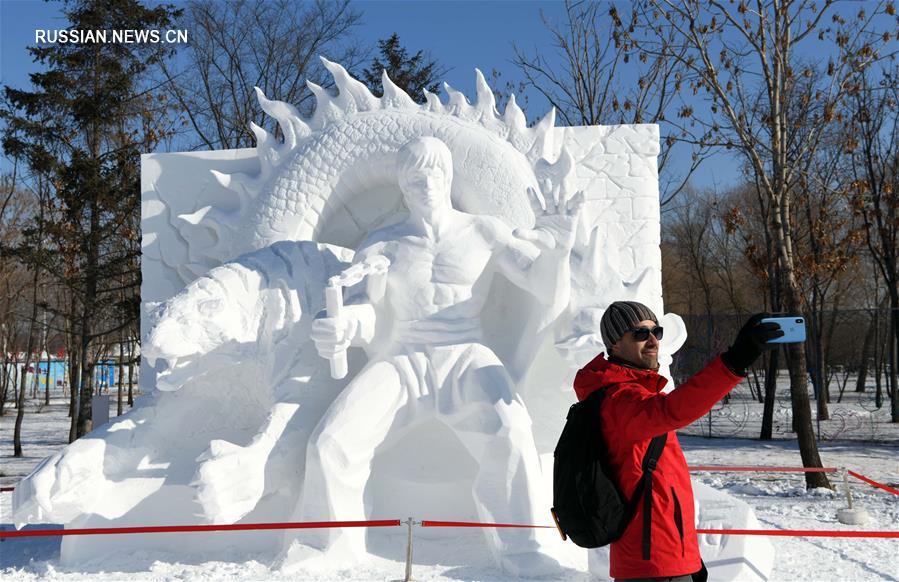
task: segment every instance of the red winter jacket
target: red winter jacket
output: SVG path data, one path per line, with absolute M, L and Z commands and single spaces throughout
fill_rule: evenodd
M 694 573 L 702 568 L 694 522 L 693 494 L 687 464 L 674 431 L 689 424 L 704 414 L 743 378 L 733 373 L 717 358 L 668 395 L 661 392 L 668 380 L 653 371 L 633 368 L 609 362 L 600 354 L 576 374 L 574 386 L 578 399 L 583 400 L 596 389 L 608 387 L 600 410 L 602 433 L 609 452 L 609 463 L 620 490 L 629 498 L 633 495 L 642 474 L 641 462 L 652 438 L 667 432 L 667 440 L 654 473 L 652 487 L 651 545 L 650 560 L 643 560 L 643 504 L 638 502 L 636 514 L 620 539 L 611 544 L 611 576 L 617 579 L 632 578 L 671 577 Z

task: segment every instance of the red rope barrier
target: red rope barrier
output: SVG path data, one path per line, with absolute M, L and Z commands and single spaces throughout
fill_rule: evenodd
M 542 528 L 555 529 L 555 526 L 532 525 L 522 524 L 494 523 L 465 522 L 453 521 L 423 521 L 421 523 L 421 527 L 485 527 L 508 528 Z
M 792 472 L 815 473 L 833 473 L 838 471 L 838 469 L 829 467 L 821 468 L 787 467 L 763 467 L 731 466 L 702 465 L 700 466 L 688 466 L 689 471 L 701 472 L 713 472 L 717 471 L 726 472 Z
M 106 535 L 152 533 L 167 533 L 213 531 L 242 531 L 253 530 L 325 528 L 342 527 L 394 527 L 402 525 L 400 520 L 372 520 L 366 521 L 298 522 L 207 525 L 118 527 L 102 528 L 25 530 L 15 531 L 0 531 L 0 538 L 65 536 L 66 535 Z M 788 537 L 808 537 L 899 538 L 899 531 L 783 530 L 706 529 L 696 529 L 697 533 L 704 534 L 773 536 Z M 468 527 L 491 528 L 541 528 L 552 529 L 556 526 L 520 524 L 425 520 L 421 522 L 422 527 Z
M 899 490 L 877 482 L 869 478 L 848 469 L 848 474 L 854 477 L 875 487 L 879 488 L 895 495 L 899 495 Z
M 899 538 L 899 531 L 852 531 L 830 530 L 817 531 L 813 530 L 753 530 L 731 529 L 696 529 L 697 533 L 704 534 L 745 535 L 770 536 L 793 537 L 842 537 L 865 538 Z
M 298 522 L 203 525 L 118 527 L 100 528 L 29 530 L 9 531 L 0 531 L 0 538 L 82 535 L 159 533 L 190 532 L 225 531 L 267 530 L 276 529 L 309 529 L 347 527 L 388 527 L 401 525 L 400 520 L 373 520 L 369 521 Z
M 733 529 L 696 529 L 697 533 L 708 534 L 737 535 L 777 536 L 788 537 L 845 537 L 868 538 L 899 538 L 899 531 L 853 531 L 831 530 L 818 531 L 812 530 L 755 530 Z M 442 521 L 429 521 L 424 520 L 420 523 L 424 527 L 479 527 L 483 528 L 492 527 L 535 528 L 553 528 L 556 526 L 544 526 L 520 524 L 505 524 L 470 522 Z

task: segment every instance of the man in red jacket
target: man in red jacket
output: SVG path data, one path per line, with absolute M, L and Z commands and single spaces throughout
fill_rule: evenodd
M 754 315 L 742 328 L 732 346 L 686 382 L 668 394 L 661 392 L 668 380 L 658 374 L 658 351 L 663 332 L 654 313 L 639 302 L 621 301 L 611 304 L 602 317 L 600 331 L 610 356 L 599 355 L 576 374 L 574 386 L 578 399 L 583 400 L 599 388 L 607 389 L 600 412 L 601 432 L 609 454 L 609 466 L 621 492 L 629 498 L 633 495 L 643 473 L 642 461 L 652 438 L 667 433 L 665 444 L 653 473 L 648 521 L 644 515 L 646 506 L 641 498 L 633 519 L 620 539 L 610 545 L 611 576 L 617 580 L 670 580 L 675 581 L 706 580 L 707 573 L 701 560 L 694 523 L 694 504 L 687 464 L 674 431 L 697 420 L 745 377 L 747 368 L 767 349 L 774 346 L 767 341 L 784 335 L 776 324 L 759 322 L 766 314 Z

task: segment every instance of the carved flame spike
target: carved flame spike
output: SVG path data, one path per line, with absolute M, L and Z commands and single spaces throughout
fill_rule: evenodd
M 417 105 L 413 99 L 403 90 L 394 83 L 389 77 L 386 70 L 382 71 L 382 81 L 383 95 L 382 102 L 385 107 L 402 108 L 413 108 Z
M 275 167 L 281 162 L 281 145 L 275 136 L 255 123 L 250 121 L 250 128 L 254 133 L 256 140 L 256 147 L 260 160 L 260 173 L 258 180 L 266 179 Z
M 320 56 L 321 61 L 332 75 L 340 94 L 334 101 L 339 108 L 349 113 L 356 111 L 368 111 L 379 107 L 379 99 L 373 95 L 365 85 L 351 76 L 344 67 L 325 58 Z
M 554 107 L 535 125 L 535 131 L 540 132 L 546 132 L 550 129 L 555 126 L 555 120 L 556 112 Z
M 193 213 L 183 214 L 178 215 L 177 218 L 191 225 L 196 225 L 200 224 L 208 213 L 212 210 L 212 206 L 205 206 Z
M 268 131 L 251 121 L 250 124 L 250 128 L 256 139 L 258 149 L 271 146 L 271 141 L 275 138 Z
M 232 175 L 215 170 L 210 170 L 210 172 L 217 183 L 226 189 L 231 189 Z
M 444 109 L 443 103 L 441 101 L 438 95 L 430 92 L 426 89 L 423 90 L 426 100 L 426 110 L 437 113 L 442 113 Z
M 210 170 L 215 180 L 223 187 L 236 193 L 240 196 L 242 205 L 247 197 L 252 198 L 259 194 L 264 180 L 269 174 L 268 168 L 258 175 L 252 176 L 242 172 L 229 173 L 225 173 L 214 170 Z
M 497 116 L 495 97 L 483 74 L 479 69 L 475 69 L 476 75 L 476 81 L 477 101 L 476 108 L 483 117 L 485 115 L 492 119 Z
M 254 87 L 257 98 L 264 112 L 270 116 L 276 119 L 284 136 L 284 145 L 287 150 L 291 150 L 295 148 L 300 140 L 311 133 L 310 128 L 303 121 L 298 111 L 291 105 L 283 101 L 269 100 L 264 93 L 259 87 Z
M 523 132 L 526 128 L 526 117 L 522 110 L 517 104 L 516 99 L 514 94 L 511 94 L 504 113 L 504 121 L 511 131 L 519 133 Z
M 451 87 L 448 83 L 444 82 L 444 88 L 449 97 L 447 107 L 450 113 L 455 115 L 460 116 L 468 110 L 470 106 L 464 94 Z
M 312 117 L 312 127 L 319 129 L 325 124 L 325 120 L 330 118 L 339 108 L 335 107 L 333 98 L 323 86 L 317 85 L 311 81 L 307 80 L 306 85 L 315 97 L 315 113 Z
M 549 112 L 538 122 L 532 130 L 534 137 L 534 142 L 532 148 L 527 154 L 529 158 L 536 159 L 549 156 L 553 146 L 553 135 L 552 131 L 555 124 L 555 108 L 551 108 Z

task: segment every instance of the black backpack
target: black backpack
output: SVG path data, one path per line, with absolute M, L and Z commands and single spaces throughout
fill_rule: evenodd
M 632 498 L 628 500 L 619 490 L 609 472 L 606 447 L 601 434 L 600 406 L 604 397 L 605 388 L 600 388 L 583 401 L 574 404 L 570 407 L 565 425 L 554 452 L 553 497 L 552 514 L 563 540 L 569 538 L 578 546 L 592 548 L 604 546 L 620 538 L 634 514 L 642 492 L 644 501 L 643 540 L 644 559 L 649 559 L 652 497 L 652 475 L 665 444 L 667 433 L 653 438 L 643 460 L 643 474 Z

